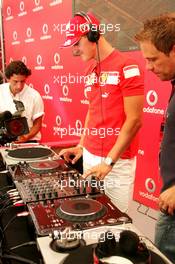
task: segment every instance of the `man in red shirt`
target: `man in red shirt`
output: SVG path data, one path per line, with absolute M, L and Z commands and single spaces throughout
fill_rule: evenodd
M 93 61 L 86 71 L 86 77 L 85 88 L 89 103 L 89 107 L 85 122 L 85 126 L 79 144 L 75 147 L 62 150 L 59 155 L 63 155 L 66 161 L 74 163 L 83 155 L 83 161 L 84 177 L 95 175 L 97 179 L 104 180 L 105 193 L 109 196 L 114 204 L 121 210 L 126 212 L 128 208 L 128 203 L 131 196 L 135 173 L 135 157 L 137 152 L 138 138 L 137 132 L 141 126 L 142 111 L 144 98 L 143 97 L 143 76 L 136 61 L 115 49 L 106 40 L 100 31 L 99 21 L 90 13 L 79 12 L 70 20 L 66 34 L 66 40 L 62 47 L 72 47 L 73 55 L 79 55 L 83 61 Z M 75 156 L 73 160 L 69 159 L 72 154 Z

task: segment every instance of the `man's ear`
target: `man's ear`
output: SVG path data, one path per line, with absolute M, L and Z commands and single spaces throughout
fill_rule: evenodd
M 168 52 L 170 53 L 166 55 L 170 58 L 168 59 L 171 59 L 175 64 L 175 44 L 174 44 L 170 52 Z
M 172 53 L 173 56 L 175 56 L 175 44 L 174 44 L 171 51 L 169 52 Z

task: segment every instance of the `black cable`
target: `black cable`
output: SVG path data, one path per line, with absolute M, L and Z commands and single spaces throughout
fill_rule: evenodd
M 2 238 L 0 242 L 1 255 L 0 257 L 3 259 L 11 259 L 16 260 L 23 263 L 30 264 L 38 264 L 28 259 L 21 257 L 17 255 L 2 254 L 2 243 L 5 237 L 4 234 L 7 229 L 12 222 L 18 217 L 18 213 L 17 215 L 14 215 L 5 226 L 3 230 L 0 226 L 0 230 L 2 234 Z M 31 242 L 27 242 L 13 247 L 9 250 L 13 250 L 20 247 L 30 245 L 36 244 L 37 243 L 33 241 L 29 241 Z
M 8 222 L 3 229 L 3 232 L 5 232 L 8 227 L 17 217 L 16 213 Z
M 14 185 L 9 185 L 7 186 L 6 186 L 2 188 L 0 188 L 0 191 L 2 191 L 9 188 L 14 188 Z
M 27 246 L 36 245 L 37 244 L 36 241 L 28 241 L 30 242 L 26 242 L 18 245 L 10 248 L 9 250 L 14 250 L 21 247 Z
M 3 250 L 2 247 L 2 242 L 4 238 L 4 234 L 2 228 L 0 226 L 0 231 L 2 235 L 2 237 L 0 241 L 0 254 L 2 255 Z
M 11 204 L 7 205 L 7 206 L 2 208 L 0 211 L 0 218 L 8 208 L 13 207 L 13 204 Z
M 8 222 L 3 229 L 1 227 L 0 230 L 2 234 L 2 239 L 0 241 L 0 247 L 2 250 L 2 244 L 5 238 L 5 234 L 4 236 L 5 231 L 8 227 L 17 217 L 17 215 L 14 215 Z
M 102 91 L 102 89 L 100 84 L 101 80 L 100 78 L 101 70 L 101 65 L 100 54 L 98 42 L 97 40 L 96 44 L 97 50 L 97 60 L 98 64 L 97 64 L 99 68 L 99 73 L 97 72 L 98 81 L 100 90 L 100 97 L 101 115 L 102 123 L 104 126 L 105 122 L 103 107 Z M 103 139 L 101 139 L 101 157 L 103 157 L 104 145 Z
M 3 205 L 1 209 L 0 207 L 0 213 L 2 209 L 3 211 L 4 209 L 8 204 L 10 202 L 12 202 L 11 199 L 7 198 L 9 199 L 5 199 L 4 201 L 0 202 L 0 206 L 2 203 Z M 4 203 L 5 204 L 3 204 L 3 203 Z
M 31 264 L 37 264 L 37 263 L 31 260 L 21 257 L 16 255 L 17 256 L 13 255 L 5 254 L 3 255 L 1 255 L 0 258 L 3 259 L 9 259 L 18 261 L 22 263 Z

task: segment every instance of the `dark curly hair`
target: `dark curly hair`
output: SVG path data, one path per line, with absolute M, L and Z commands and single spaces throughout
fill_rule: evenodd
M 13 76 L 13 74 L 20 75 L 22 75 L 26 76 L 26 77 L 31 75 L 31 70 L 27 68 L 25 64 L 22 61 L 18 60 L 17 61 L 13 61 L 6 67 L 5 71 L 5 75 L 7 79 L 10 79 L 11 76 Z

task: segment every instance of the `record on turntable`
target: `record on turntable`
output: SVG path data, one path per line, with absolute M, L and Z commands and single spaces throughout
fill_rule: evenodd
M 74 221 L 79 222 L 83 222 L 95 220 L 102 217 L 106 213 L 107 209 L 103 204 L 98 201 L 91 199 L 74 199 L 70 200 L 67 200 L 62 203 L 61 204 L 56 210 L 56 214 L 60 217 L 66 220 L 68 220 L 74 222 Z
M 23 148 L 19 148 L 11 150 L 8 151 L 8 157 L 12 158 L 11 159 L 23 161 L 30 160 L 34 160 L 39 159 L 37 160 L 44 159 L 45 159 L 53 155 L 53 151 L 51 149 L 44 147 L 27 147 Z
M 63 171 L 67 169 L 66 164 L 65 166 L 65 161 L 60 159 L 61 160 L 53 160 L 33 162 L 29 163 L 29 166 L 32 171 L 39 174 L 47 173 L 51 173 L 56 172 L 60 170 Z

